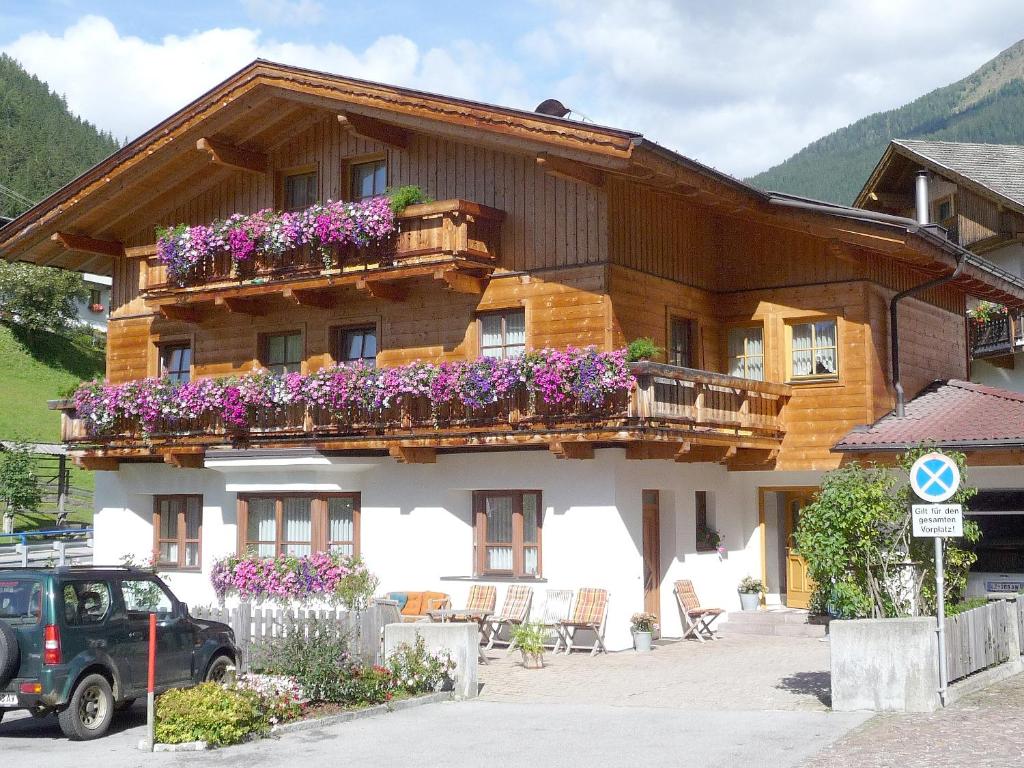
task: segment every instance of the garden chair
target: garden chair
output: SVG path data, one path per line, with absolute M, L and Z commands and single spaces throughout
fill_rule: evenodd
M 574 595 L 572 590 L 550 590 L 545 590 L 545 604 L 540 620 L 545 630 L 545 636 L 554 635 L 554 642 L 550 644 L 555 654 L 560 647 L 561 643 L 561 633 L 559 627 L 560 622 L 568 618 L 570 614 Z
M 565 643 L 565 654 L 570 654 L 574 646 L 575 636 L 579 630 L 593 631 L 595 638 L 590 648 L 592 657 L 599 651 L 607 652 L 603 640 L 604 628 L 608 605 L 608 590 L 592 588 L 580 588 L 571 617 L 557 623 L 561 641 Z
M 680 580 L 675 582 L 674 589 L 684 623 L 684 630 L 683 639 L 693 636 L 702 643 L 706 639 L 717 640 L 715 631 L 711 627 L 712 623 L 723 613 L 724 609 L 702 607 L 690 580 Z
M 506 642 L 500 639 L 500 632 L 503 627 L 508 629 L 511 634 L 513 628 L 524 623 L 529 615 L 533 591 L 532 587 L 524 585 L 511 585 L 508 589 L 503 606 L 500 612 L 489 620 L 489 638 L 486 648 L 491 649 L 496 642 Z M 511 637 L 507 643 L 509 652 L 513 650 L 515 644 Z

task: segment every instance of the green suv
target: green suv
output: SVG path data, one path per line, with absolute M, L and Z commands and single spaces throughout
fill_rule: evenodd
M 238 658 L 232 628 L 219 622 L 196 620 L 158 577 L 147 571 L 128 568 L 88 567 L 60 567 L 46 569 L 0 568 L 0 721 L 6 711 L 24 709 L 39 717 L 56 712 L 62 732 L 71 739 L 84 740 L 100 737 L 108 730 L 115 710 L 128 708 L 136 698 L 147 694 L 149 615 L 157 615 L 156 692 L 223 678 Z

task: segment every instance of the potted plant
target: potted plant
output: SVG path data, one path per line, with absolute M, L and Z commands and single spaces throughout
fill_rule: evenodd
M 660 356 L 664 353 L 664 349 L 656 345 L 652 338 L 648 337 L 642 337 L 634 340 L 629 343 L 627 349 L 627 361 L 632 362 L 649 361 Z
M 741 603 L 741 609 L 744 611 L 756 611 L 759 607 L 761 594 L 765 591 L 764 585 L 761 581 L 750 576 L 746 576 L 739 583 L 738 590 Z
M 514 647 L 518 647 L 522 655 L 524 668 L 531 669 L 538 669 L 543 668 L 544 664 L 543 654 L 545 649 L 546 629 L 542 622 L 527 622 L 519 625 L 511 632 L 511 641 Z
M 657 617 L 651 613 L 642 612 L 633 614 L 631 618 L 631 625 L 634 642 L 634 647 L 637 652 L 649 652 L 651 649 L 653 633 L 657 628 Z

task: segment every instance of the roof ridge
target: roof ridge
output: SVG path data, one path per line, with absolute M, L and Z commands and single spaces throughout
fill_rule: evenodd
M 947 380 L 948 385 L 975 392 L 989 396 L 1024 403 L 1024 393 L 1000 388 L 976 382 L 954 379 Z

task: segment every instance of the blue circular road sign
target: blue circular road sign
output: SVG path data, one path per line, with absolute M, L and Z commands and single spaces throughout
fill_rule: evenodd
M 910 480 L 912 489 L 917 496 L 928 503 L 941 503 L 952 497 L 958 489 L 961 479 L 959 468 L 953 459 L 941 453 L 931 452 L 920 457 L 913 465 L 910 472 Z

